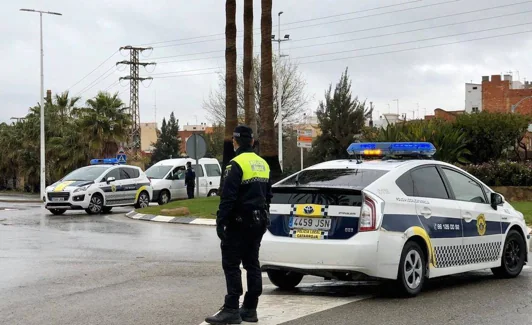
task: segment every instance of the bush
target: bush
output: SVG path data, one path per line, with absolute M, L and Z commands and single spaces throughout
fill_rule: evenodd
M 502 162 L 491 162 L 478 165 L 472 165 L 458 166 L 473 175 L 489 186 L 532 186 L 532 163 Z

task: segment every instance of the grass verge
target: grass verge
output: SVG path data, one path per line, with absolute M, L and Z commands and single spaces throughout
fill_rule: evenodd
M 216 212 L 217 212 L 220 200 L 219 197 L 209 197 L 207 198 L 199 198 L 188 200 L 184 200 L 174 201 L 167 204 L 161 206 L 157 205 L 148 207 L 143 209 L 137 209 L 136 211 L 143 214 L 160 215 L 165 215 L 161 210 L 182 207 L 188 208 L 190 212 L 190 216 L 197 217 L 212 219 L 216 219 Z
M 524 202 L 523 201 L 521 202 L 511 202 L 510 204 L 518 211 L 522 213 L 523 213 L 527 225 L 532 226 L 532 202 L 528 201 Z

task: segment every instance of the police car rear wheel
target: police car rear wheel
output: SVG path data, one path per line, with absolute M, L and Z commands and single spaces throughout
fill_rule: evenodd
M 211 190 L 208 194 L 209 197 L 213 197 L 218 195 L 218 191 L 216 190 Z
M 527 254 L 526 244 L 521 234 L 515 230 L 511 230 L 508 234 L 504 244 L 500 267 L 491 269 L 494 275 L 500 278 L 513 278 L 518 276 L 521 272 L 524 266 L 525 254 Z
M 61 215 L 65 213 L 67 211 L 64 209 L 49 209 L 50 212 L 55 215 Z
M 141 192 L 139 196 L 136 205 L 135 203 L 135 208 L 139 209 L 140 208 L 144 208 L 149 206 L 149 196 L 147 192 L 143 191 L 144 192 Z
M 423 252 L 420 246 L 415 241 L 409 241 L 404 246 L 400 261 L 398 278 L 396 282 L 400 294 L 404 296 L 416 296 L 421 291 L 425 280 L 426 268 L 426 260 Z
M 303 277 L 303 274 L 293 272 L 289 271 L 277 270 L 267 270 L 267 274 L 269 279 L 273 284 L 281 289 L 287 290 L 295 288 L 301 281 Z
M 102 212 L 103 208 L 103 198 L 98 194 L 94 194 L 91 199 L 89 205 L 89 206 L 85 211 L 89 214 L 98 214 Z

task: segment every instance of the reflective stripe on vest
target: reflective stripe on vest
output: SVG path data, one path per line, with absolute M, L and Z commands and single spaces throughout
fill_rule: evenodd
M 268 182 L 269 180 L 270 169 L 268 163 L 260 157 L 254 153 L 243 153 L 232 159 L 234 161 L 239 165 L 242 170 L 243 174 L 242 181 L 243 184 L 254 182 L 256 181 L 261 182 Z

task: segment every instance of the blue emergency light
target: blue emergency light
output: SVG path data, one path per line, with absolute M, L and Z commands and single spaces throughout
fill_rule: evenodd
M 107 158 L 103 159 L 92 159 L 90 162 L 91 165 L 110 164 L 119 164 L 119 162 L 117 158 Z
M 381 157 L 386 156 L 422 156 L 431 157 L 436 153 L 436 149 L 432 143 L 428 142 L 367 142 L 365 143 L 353 143 L 348 147 L 347 151 L 349 155 Z

